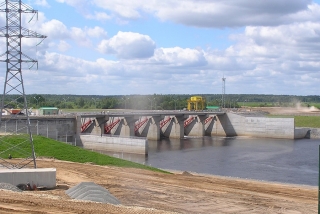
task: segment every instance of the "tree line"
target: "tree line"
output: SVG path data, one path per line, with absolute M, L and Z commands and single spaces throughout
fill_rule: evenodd
M 177 110 L 187 108 L 187 101 L 192 96 L 201 96 L 205 98 L 207 106 L 218 106 L 228 108 L 237 108 L 243 106 L 256 106 L 260 107 L 269 106 L 293 106 L 297 103 L 301 103 L 306 106 L 310 105 L 312 103 L 320 103 L 320 97 L 314 95 L 306 96 L 284 95 L 268 95 L 246 94 L 226 94 L 223 98 L 221 94 L 199 94 L 193 95 L 189 94 L 167 95 L 158 94 L 146 95 L 115 95 L 111 96 L 93 95 L 71 95 L 37 94 L 33 94 L 29 95 L 26 95 L 27 102 L 29 108 L 52 107 L 56 107 L 62 109 L 125 109 L 148 110 Z M 16 95 L 6 95 L 5 104 L 12 108 L 22 108 L 24 103 L 23 98 Z M 13 103 L 12 100 L 12 96 L 18 96 Z

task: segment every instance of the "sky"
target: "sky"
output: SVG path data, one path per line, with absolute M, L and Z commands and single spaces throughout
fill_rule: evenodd
M 23 2 L 38 11 L 38 17 L 31 18 L 31 14 L 23 14 L 22 26 L 47 37 L 45 40 L 39 39 L 22 38 L 22 47 L 23 53 L 38 61 L 38 69 L 25 65 L 22 73 L 25 92 L 29 94 L 115 95 L 150 94 L 221 94 L 223 90 L 223 76 L 225 79 L 225 94 L 232 94 L 315 95 L 319 95 L 320 71 L 320 0 L 179 0 L 136 0 L 132 1 L 122 0 L 25 0 Z M 5 81 L 6 64 L 2 63 L 0 70 L 0 91 Z M 5 38 L 0 37 L 0 52 L 5 53 Z M 0 13 L 0 27 L 5 25 L 5 13 Z

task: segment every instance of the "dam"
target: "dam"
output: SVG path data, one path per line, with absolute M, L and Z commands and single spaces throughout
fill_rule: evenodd
M 186 136 L 194 137 L 213 136 L 224 136 L 228 137 L 239 136 L 247 136 L 265 138 L 296 139 L 305 137 L 309 130 L 307 129 L 295 128 L 294 122 L 294 118 L 269 118 L 262 115 L 237 112 L 207 111 L 142 111 L 120 112 L 102 112 L 94 114 L 83 113 L 35 116 L 30 116 L 31 133 L 34 135 L 40 135 L 76 146 L 91 149 L 123 150 L 139 154 L 143 154 L 147 152 L 147 140 L 158 140 L 163 137 L 173 139 L 180 139 Z M 19 127 L 25 125 L 25 118 L 22 114 L 18 120 L 8 122 L 5 115 L 2 121 L 2 130 L 19 132 Z

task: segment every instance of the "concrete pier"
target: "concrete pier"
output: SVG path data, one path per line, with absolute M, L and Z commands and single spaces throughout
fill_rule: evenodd
M 174 138 L 179 139 L 184 137 L 184 120 L 186 119 L 184 115 L 176 115 L 172 117 L 172 119 L 169 124 L 164 133 L 164 136 L 171 138 Z
M 162 118 L 160 116 L 158 117 L 150 117 L 149 120 L 148 127 L 147 125 L 148 129 L 146 130 L 147 132 L 147 136 L 146 134 L 147 139 L 154 140 L 160 140 L 160 122 Z
M 134 136 L 134 124 L 136 120 L 135 119 L 133 116 L 126 116 L 125 118 L 124 116 L 119 125 L 118 130 L 120 131 L 119 136 L 123 137 L 127 137 Z
M 204 126 L 204 121 L 207 117 L 206 116 L 202 116 L 194 115 L 194 119 L 188 126 L 184 127 L 184 134 L 188 136 L 199 137 L 205 136 L 204 135 L 205 131 Z

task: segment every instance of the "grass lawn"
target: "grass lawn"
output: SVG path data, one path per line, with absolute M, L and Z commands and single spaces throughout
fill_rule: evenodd
M 170 173 L 153 167 L 152 167 L 121 159 L 102 154 L 95 152 L 87 150 L 67 144 L 51 139 L 41 136 L 34 135 L 33 138 L 35 151 L 37 157 L 43 157 L 54 158 L 60 160 L 75 162 L 84 163 L 93 163 L 99 165 L 104 165 L 122 167 L 134 168 L 145 169 L 153 171 L 168 173 Z M 7 136 L 1 141 L 9 142 L 12 144 L 17 144 L 26 139 L 26 136 Z M 11 152 L 12 157 L 20 157 L 18 153 Z M 0 150 L 4 150 L 6 148 L 2 148 L 4 144 L 2 142 L 0 145 Z M 26 146 L 26 147 L 30 145 L 30 144 L 22 144 Z M 7 158 L 6 156 L 2 158 Z
M 281 118 L 294 118 L 295 120 L 295 127 L 305 127 L 316 128 L 320 128 L 320 116 L 299 116 L 281 115 L 268 115 L 268 117 Z
M 320 128 L 320 116 L 294 116 L 295 120 L 295 126 L 298 127 L 307 127 L 316 128 Z

